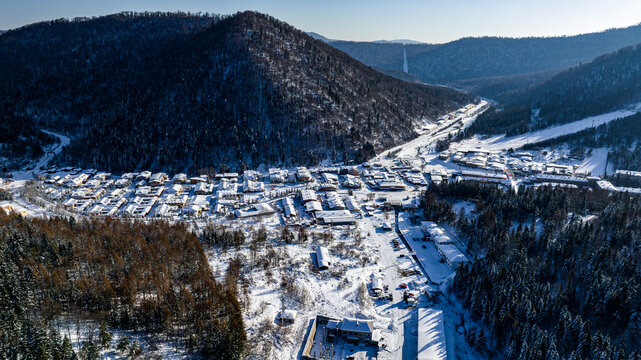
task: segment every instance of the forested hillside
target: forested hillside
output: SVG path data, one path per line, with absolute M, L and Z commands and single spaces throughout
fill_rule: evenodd
M 589 63 L 578 66 L 558 74 L 551 79 L 528 89 L 516 93 L 505 99 L 505 108 L 501 110 L 490 110 L 480 116 L 472 126 L 471 131 L 483 133 L 503 133 L 514 134 L 547 127 L 617 110 L 630 104 L 641 102 L 641 45 L 625 48 L 613 53 L 602 56 Z M 537 116 L 532 116 L 535 110 L 539 111 Z
M 641 42 L 641 24 L 630 27 L 574 36 L 554 37 L 504 38 L 492 37 L 466 38 L 442 44 L 427 44 L 405 45 L 410 74 L 427 83 L 445 84 L 473 91 L 480 95 L 491 98 L 510 90 L 514 90 L 530 84 L 524 82 L 528 77 L 518 76 L 528 74 L 540 80 L 547 79 L 566 68 L 590 61 L 599 56 Z M 395 70 L 402 70 L 403 58 L 403 45 L 367 42 L 331 41 L 331 45 L 349 54 L 368 65 Z M 495 88 L 497 77 L 502 78 L 501 91 Z
M 39 23 L 5 33 L 0 38 L 0 100 L 10 112 L 32 118 L 37 124 L 62 131 L 76 138 L 58 160 L 76 165 L 118 171 L 148 168 L 172 172 L 224 165 L 237 168 L 264 163 L 310 164 L 328 158 L 337 160 L 358 157 L 363 146 L 379 150 L 413 138 L 415 126 L 471 101 L 471 97 L 449 89 L 406 83 L 377 72 L 339 51 L 271 17 L 253 12 L 245 12 L 227 17 L 174 14 L 121 14 L 92 19 Z
M 15 116 L 0 109 L 0 173 L 19 168 L 30 160 L 36 159 L 44 155 L 44 147 L 51 145 L 57 142 L 57 138 L 41 131 L 36 127 L 31 119 L 21 116 Z
M 215 358 L 242 359 L 246 338 L 240 307 L 237 299 L 236 279 L 231 275 L 222 283 L 215 280 L 198 239 L 182 225 L 171 225 L 161 222 L 146 223 L 115 220 L 84 220 L 80 222 L 59 218 L 44 220 L 5 215 L 0 212 L 0 359 L 73 359 L 73 351 L 69 339 L 61 336 L 56 320 L 102 323 L 112 328 L 161 334 L 195 353 Z M 110 344 L 95 338 L 96 343 L 83 344 L 83 349 L 94 351 Z M 95 358 L 78 353 L 83 358 Z
M 617 359 L 641 359 L 641 299 L 638 295 L 641 276 L 641 202 L 638 196 L 576 189 L 522 187 L 517 194 L 498 187 L 466 182 L 437 186 L 430 186 L 422 203 L 427 219 L 451 222 L 469 241 L 468 248 L 478 255 L 472 265 L 460 269 L 453 284 L 453 290 L 473 316 L 486 325 L 492 334 L 480 336 L 480 331 L 469 330 L 465 338 L 471 345 L 484 351 L 489 348 L 501 351 L 507 359 Z M 477 217 L 457 217 L 452 211 L 452 201 L 471 199 L 476 202 Z

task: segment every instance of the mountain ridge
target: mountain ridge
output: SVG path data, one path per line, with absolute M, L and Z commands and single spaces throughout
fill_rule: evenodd
M 499 37 L 467 37 L 441 44 L 430 44 L 408 45 L 347 41 L 331 41 L 331 45 L 351 55 L 366 64 L 375 67 L 396 70 L 401 70 L 403 65 L 403 48 L 407 53 L 407 57 L 409 73 L 424 82 L 448 85 L 474 79 L 478 82 L 497 77 L 516 77 L 528 74 L 549 74 L 548 79 L 555 74 L 578 64 L 591 61 L 597 57 L 628 46 L 636 45 L 641 37 L 641 23 L 632 26 L 570 36 L 509 38 Z M 523 80 L 517 78 L 508 91 L 518 89 Z M 475 84 L 466 90 L 484 89 L 492 82 L 479 86 Z M 487 92 L 476 93 L 482 96 L 496 95 L 493 91 Z
M 365 156 L 416 136 L 415 127 L 471 101 L 473 97 L 445 88 L 406 83 L 373 70 L 347 55 L 270 16 L 252 12 L 244 12 L 231 16 L 197 17 L 190 15 L 154 14 L 132 15 L 122 14 L 79 22 L 56 21 L 11 32 L 0 40 L 0 54 L 12 54 L 0 60 L 4 80 L 0 84 L 0 93 L 12 112 L 34 118 L 38 124 L 70 134 L 76 138 L 58 158 L 59 162 L 118 171 L 146 168 L 179 171 L 210 167 L 240 169 L 261 164 L 313 164 L 325 159 L 346 160 Z M 26 70 L 31 72 L 30 88 L 19 84 Z
M 573 67 L 556 75 L 548 80 L 514 93 L 507 97 L 503 104 L 504 109 L 490 110 L 478 117 L 477 122 L 471 126 L 471 131 L 498 133 L 506 131 L 510 134 L 526 132 L 532 129 L 538 129 L 616 110 L 641 101 L 641 44 L 621 49 L 615 52 L 600 56 L 591 62 Z

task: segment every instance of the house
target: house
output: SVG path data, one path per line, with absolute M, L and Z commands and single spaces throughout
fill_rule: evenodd
M 306 212 L 311 213 L 318 212 L 322 211 L 322 206 L 320 202 L 315 200 L 314 201 L 310 201 L 305 203 L 305 208 Z
M 296 322 L 297 316 L 297 311 L 293 310 L 286 309 L 278 313 L 278 320 L 282 323 L 288 324 L 292 324 Z
M 125 208 L 124 213 L 128 215 L 128 216 L 137 217 L 144 217 L 148 215 L 152 208 L 152 205 L 146 205 L 134 203 L 131 203 Z
M 198 182 L 195 187 L 194 192 L 197 195 L 204 195 L 211 194 L 213 190 L 213 186 L 212 185 L 205 182 Z
M 445 337 L 445 332 L 443 316 L 443 311 L 431 308 L 418 308 L 418 331 L 417 354 L 417 360 L 444 360 L 448 358 Z
M 158 186 L 162 185 L 169 180 L 168 175 L 162 172 L 158 172 L 151 175 L 149 179 L 148 184 L 152 186 Z
M 252 209 L 248 210 L 236 210 L 234 213 L 237 218 L 244 218 L 256 216 L 269 215 L 273 214 L 276 212 L 270 204 L 264 203 L 260 203 L 254 205 Z
M 296 170 L 296 179 L 300 182 L 310 182 L 313 180 L 310 171 L 305 167 L 298 167 Z
M 137 175 L 134 181 L 134 183 L 137 183 L 144 180 L 146 182 L 149 180 L 152 174 L 150 171 L 143 171 Z
M 263 182 L 259 182 L 246 179 L 244 183 L 243 184 L 243 191 L 247 193 L 251 193 L 264 192 L 265 188 Z
M 246 181 L 251 181 L 256 182 L 260 180 L 261 179 L 261 175 L 258 171 L 252 170 L 248 170 L 243 173 L 243 179 Z
M 282 200 L 283 209 L 286 217 L 295 217 L 297 216 L 297 212 L 294 206 L 292 198 L 288 197 L 287 197 Z
M 328 341 L 331 342 L 334 336 L 339 336 L 344 337 L 348 342 L 371 341 L 373 338 L 373 320 L 355 319 L 345 318 L 341 321 L 331 320 L 329 321 L 326 328 L 327 331 Z
M 339 180 L 338 175 L 333 173 L 323 172 L 325 173 L 322 173 L 321 177 L 324 182 L 334 184 L 338 184 Z
M 184 207 L 188 201 L 188 196 L 184 194 L 183 195 L 171 194 L 167 194 L 166 196 L 160 199 L 160 203 L 180 207 Z
M 111 178 L 112 173 L 101 172 L 94 175 L 92 179 L 95 180 L 105 181 Z
M 239 175 L 236 173 L 223 173 L 219 174 L 216 174 L 215 177 L 216 180 L 220 180 L 225 179 L 229 181 L 236 181 L 237 183 L 238 177 Z
M 374 294 L 378 296 L 379 295 L 383 292 L 383 282 L 381 278 L 377 275 L 376 274 L 372 274 L 371 289 Z
M 329 254 L 327 248 L 320 246 L 316 248 L 316 256 L 317 268 L 323 270 L 328 269 L 331 264 Z
M 165 193 L 170 194 L 177 195 L 181 194 L 184 188 L 181 184 L 177 183 L 175 183 L 169 187 L 165 190 Z
M 327 193 L 326 197 L 327 201 L 327 204 L 331 211 L 332 210 L 344 210 L 345 208 L 345 204 L 342 199 L 338 194 L 334 192 L 329 192 L 331 193 Z
M 311 201 L 317 201 L 317 199 L 318 199 L 315 191 L 313 190 L 302 190 L 301 193 L 301 202 L 304 204 Z
M 205 182 L 207 182 L 207 176 L 205 175 L 200 175 L 202 176 L 191 177 L 189 180 L 189 181 L 191 184 L 195 184 Z
M 379 190 L 390 191 L 402 191 L 406 189 L 406 186 L 401 182 L 397 180 L 384 180 L 378 182 L 378 186 Z
M 171 181 L 175 184 L 182 184 L 186 183 L 187 179 L 187 175 L 183 173 L 177 173 L 179 174 L 175 174 Z
M 132 182 L 130 178 L 119 178 L 121 179 L 117 179 L 114 184 L 117 188 L 124 188 L 129 187 L 132 183 Z
M 321 191 L 334 191 L 338 190 L 338 185 L 334 183 L 329 183 L 323 182 L 318 185 L 318 190 Z
M 362 183 L 360 179 L 357 177 L 349 174 L 345 176 L 345 180 L 343 181 L 342 185 L 347 188 L 357 189 L 362 187 Z
M 360 212 L 359 206 L 354 198 L 350 196 L 347 196 L 345 199 L 345 204 L 348 210 L 354 212 Z
M 332 210 L 330 211 L 315 211 L 315 217 L 321 221 L 321 223 L 328 225 L 352 225 L 356 223 L 356 220 L 351 212 L 346 210 Z
M 277 183 L 282 183 L 286 182 L 288 175 L 288 174 L 287 170 L 283 170 L 276 168 L 271 168 L 269 169 L 270 183 L 276 184 Z

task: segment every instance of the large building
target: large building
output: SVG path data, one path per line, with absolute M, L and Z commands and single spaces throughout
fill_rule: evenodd
M 442 310 L 427 308 L 418 308 L 418 329 L 417 360 L 443 360 L 447 359 L 447 351 L 445 337 L 443 314 Z

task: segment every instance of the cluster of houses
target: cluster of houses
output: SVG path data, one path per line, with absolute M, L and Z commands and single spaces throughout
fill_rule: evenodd
M 514 174 L 523 176 L 540 174 L 561 175 L 570 176 L 575 174 L 575 167 L 571 165 L 559 164 L 548 162 L 540 162 L 535 160 L 535 155 L 529 152 L 524 151 L 508 153 L 481 149 L 461 149 L 455 152 L 446 150 L 439 154 L 439 158 L 445 161 L 449 161 L 462 167 L 473 168 L 479 169 L 490 172 L 504 172 L 508 171 Z
M 45 182 L 48 186 L 45 191 L 47 197 L 60 203 L 69 210 L 87 215 L 104 216 L 153 217 L 174 219 L 206 217 L 217 217 L 231 215 L 241 218 L 269 215 L 282 212 L 284 218 L 293 221 L 306 216 L 317 222 L 329 225 L 353 225 L 362 216 L 360 206 L 352 196 L 345 194 L 345 190 L 355 190 L 364 186 L 363 179 L 375 189 L 396 191 L 406 189 L 408 183 L 427 184 L 421 173 L 413 173 L 409 176 L 399 176 L 398 171 L 383 168 L 359 170 L 358 166 L 335 166 L 310 169 L 301 166 L 293 170 L 273 168 L 265 172 L 249 170 L 240 175 L 236 173 L 222 173 L 212 176 L 202 175 L 190 177 L 183 173 L 170 176 L 166 173 L 145 171 L 118 176 L 94 170 L 66 169 L 66 173 L 57 170 L 49 175 Z

